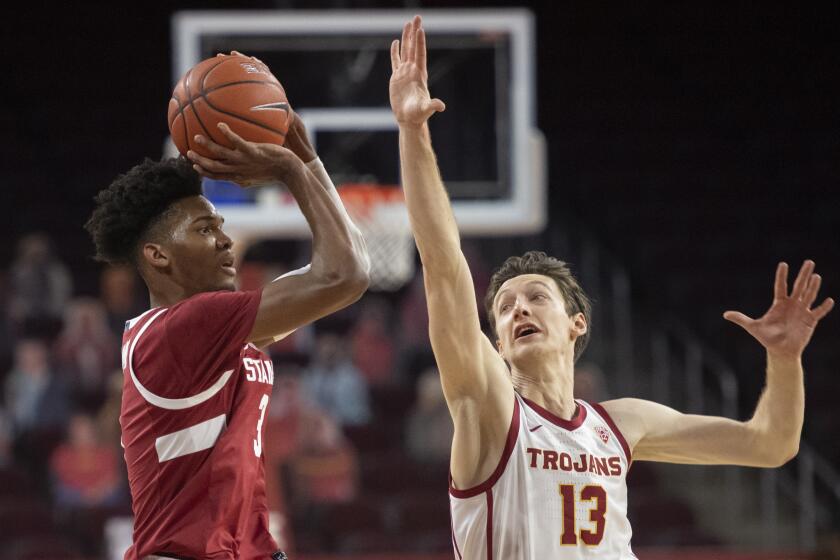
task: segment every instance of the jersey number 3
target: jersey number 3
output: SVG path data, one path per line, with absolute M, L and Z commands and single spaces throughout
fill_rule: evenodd
M 269 395 L 265 394 L 264 393 L 259 404 L 260 415 L 256 429 L 256 438 L 253 442 L 253 447 L 256 457 L 260 457 L 262 452 L 261 434 L 261 430 L 265 414 L 269 400 Z
M 603 538 L 605 529 L 607 502 L 606 492 L 603 487 L 595 485 L 587 485 L 580 489 L 580 502 L 589 501 L 594 501 L 594 505 L 589 511 L 589 518 L 594 526 L 594 530 L 586 529 L 580 529 L 579 538 L 585 545 L 592 546 L 598 545 Z M 561 484 L 558 489 L 562 498 L 563 528 L 561 539 L 561 545 L 577 545 L 579 540 L 575 525 L 576 514 L 575 491 L 575 485 Z

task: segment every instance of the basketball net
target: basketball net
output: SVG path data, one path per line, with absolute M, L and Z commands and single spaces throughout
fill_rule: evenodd
M 402 190 L 398 187 L 365 183 L 361 184 L 348 183 L 342 185 L 338 190 L 345 207 L 365 239 L 371 263 L 370 280 L 370 288 L 378 290 L 393 291 L 399 289 L 413 278 L 415 270 L 414 257 L 414 243 L 410 228 Z

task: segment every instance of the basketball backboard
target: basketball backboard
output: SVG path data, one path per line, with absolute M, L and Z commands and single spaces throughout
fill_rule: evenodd
M 535 125 L 534 25 L 531 13 L 521 9 L 487 10 L 421 10 L 428 39 L 430 91 L 447 103 L 447 111 L 431 118 L 432 136 L 459 226 L 464 235 L 504 235 L 540 232 L 545 223 L 545 153 L 542 138 Z M 394 185 L 399 183 L 397 128 L 388 104 L 389 46 L 413 11 L 318 11 L 178 12 L 173 18 L 173 85 L 192 65 L 219 52 L 237 50 L 262 59 L 285 86 L 293 107 L 304 121 L 319 154 L 339 189 L 342 183 Z M 305 237 L 309 231 L 291 197 L 275 188 L 244 190 L 230 184 L 205 181 L 205 191 L 226 218 L 226 228 L 249 237 Z

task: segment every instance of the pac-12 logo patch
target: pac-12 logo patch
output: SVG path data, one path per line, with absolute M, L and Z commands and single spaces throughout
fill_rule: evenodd
M 599 437 L 604 443 L 608 443 L 610 435 L 608 430 L 604 427 L 598 426 L 593 429 Z

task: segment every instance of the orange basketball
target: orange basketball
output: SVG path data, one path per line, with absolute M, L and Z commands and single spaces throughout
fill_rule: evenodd
M 220 122 L 226 122 L 233 131 L 248 141 L 283 144 L 290 121 L 291 110 L 283 87 L 266 65 L 257 59 L 240 55 L 220 55 L 201 62 L 186 72 L 175 87 L 168 108 L 168 125 L 173 140 L 179 151 L 185 155 L 190 149 L 204 156 L 214 156 L 194 141 L 195 134 L 201 134 L 224 146 L 233 147 L 216 125 Z

